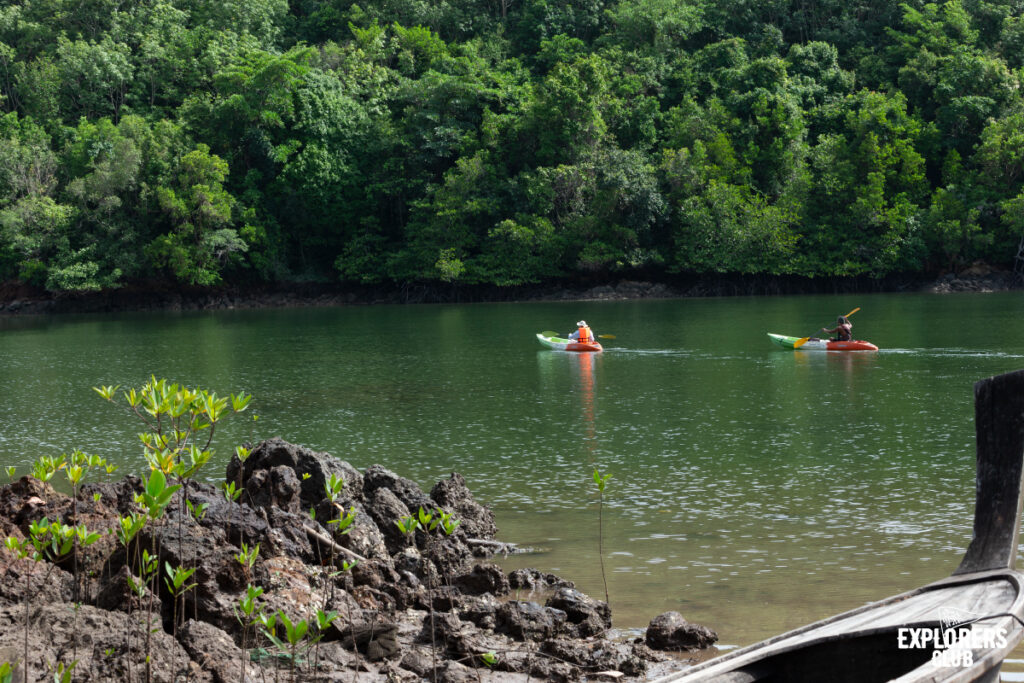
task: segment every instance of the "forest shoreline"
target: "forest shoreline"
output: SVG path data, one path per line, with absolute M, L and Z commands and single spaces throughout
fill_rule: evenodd
M 390 304 L 470 303 L 666 299 L 735 296 L 766 296 L 816 294 L 925 292 L 931 293 L 990 292 L 1024 289 L 1024 276 L 978 263 L 958 273 L 947 273 L 934 278 L 912 275 L 881 278 L 811 278 L 792 276 L 686 276 L 667 279 L 638 276 L 501 288 L 490 286 L 446 286 L 409 284 L 401 286 L 349 286 L 338 283 L 289 283 L 203 287 L 185 287 L 156 282 L 137 282 L 124 287 L 93 292 L 53 292 L 16 282 L 0 283 L 0 316 L 216 310 L 236 310 Z

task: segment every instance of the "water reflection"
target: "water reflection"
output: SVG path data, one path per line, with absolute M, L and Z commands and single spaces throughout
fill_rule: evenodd
M 594 466 L 596 459 L 597 445 L 597 436 L 594 401 L 596 353 L 577 353 L 572 365 L 577 375 L 577 393 L 580 401 L 582 422 L 584 430 L 584 446 L 588 455 L 588 463 Z
M 548 350 L 537 353 L 539 371 L 546 391 L 557 391 L 566 384 L 561 376 L 567 371 L 571 376 L 572 398 L 577 407 L 581 438 L 588 464 L 592 466 L 596 465 L 599 445 L 595 400 L 596 386 L 596 372 L 602 361 L 602 354 L 566 352 Z

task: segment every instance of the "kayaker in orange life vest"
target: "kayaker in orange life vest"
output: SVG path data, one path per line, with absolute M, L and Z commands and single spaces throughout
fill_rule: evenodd
M 582 320 L 576 323 L 578 329 L 569 335 L 569 339 L 583 343 L 594 343 L 594 336 L 590 328 L 585 321 Z
M 830 329 L 822 327 L 820 331 L 829 334 L 836 334 L 832 341 L 852 341 L 852 325 L 846 316 L 838 316 L 835 328 Z

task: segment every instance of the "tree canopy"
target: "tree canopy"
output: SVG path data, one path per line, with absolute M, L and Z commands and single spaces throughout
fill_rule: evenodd
M 933 273 L 982 259 L 1007 266 L 1024 238 L 1024 18 L 1020 4 L 999 0 L 902 3 L 768 0 L 244 0 L 23 0 L 0 9 L 0 280 L 17 279 L 54 290 L 91 290 L 153 277 L 192 285 L 277 281 L 515 285 L 638 272 L 882 277 L 891 274 Z

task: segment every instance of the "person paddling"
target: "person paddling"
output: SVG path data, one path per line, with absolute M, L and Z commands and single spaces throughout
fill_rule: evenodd
M 822 327 L 820 331 L 829 334 L 834 334 L 835 336 L 831 341 L 852 341 L 852 326 L 847 317 L 840 315 L 837 319 L 836 327 L 831 329 Z
M 569 335 L 569 339 L 575 341 L 582 343 L 592 343 L 596 340 L 591 329 L 586 322 L 581 320 L 576 323 L 578 329 Z

